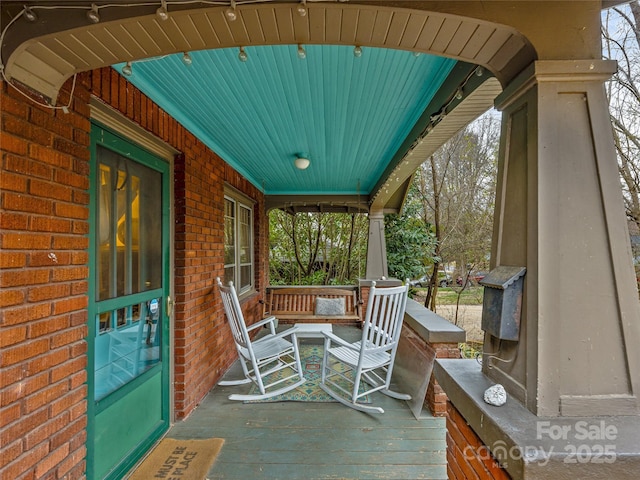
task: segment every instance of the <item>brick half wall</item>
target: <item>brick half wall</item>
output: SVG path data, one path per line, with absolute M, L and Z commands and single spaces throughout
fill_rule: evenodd
M 446 422 L 447 432 L 446 436 L 447 446 L 447 471 L 449 480 L 511 480 L 510 475 L 500 465 L 490 452 L 452 403 L 447 400 L 446 407 Z
M 442 388 L 438 383 L 434 373 L 432 372 L 427 390 L 425 403 L 434 416 L 439 417 L 447 416 L 447 398 L 446 394 Z M 430 344 L 425 342 L 427 348 L 433 350 L 435 358 L 440 359 L 444 358 L 457 359 L 461 358 L 460 348 L 457 343 L 442 343 Z

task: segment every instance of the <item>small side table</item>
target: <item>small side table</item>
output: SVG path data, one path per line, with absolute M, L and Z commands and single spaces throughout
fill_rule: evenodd
M 323 332 L 327 332 L 332 333 L 332 324 L 328 323 L 299 323 L 294 325 L 297 329 L 296 335 L 298 339 L 303 338 L 325 338 Z

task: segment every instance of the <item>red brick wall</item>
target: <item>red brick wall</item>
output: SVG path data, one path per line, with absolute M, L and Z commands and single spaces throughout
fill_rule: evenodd
M 511 480 L 510 475 L 502 468 L 476 434 L 451 402 L 447 402 L 447 418 L 446 422 L 447 430 L 447 468 L 449 480 Z
M 215 277 L 223 274 L 223 190 L 225 181 L 257 201 L 255 209 L 257 288 L 264 290 L 266 261 L 268 226 L 263 219 L 264 200 L 262 194 L 153 103 L 109 68 L 79 75 L 70 114 L 39 107 L 2 82 L 0 94 L 1 116 L 0 149 L 0 368 L 0 479 L 81 479 L 85 473 L 86 411 L 86 361 L 89 198 L 90 93 L 96 96 L 183 153 L 175 161 L 175 373 L 176 416 L 181 419 L 189 414 L 232 362 L 236 355 L 214 286 Z M 260 294 L 242 302 L 249 322 L 261 315 Z M 67 103 L 70 85 L 68 81 L 59 99 L 60 104 Z
M 446 416 L 447 412 L 447 398 L 446 394 L 437 381 L 433 372 L 428 385 L 426 396 L 426 402 L 430 410 L 434 416 L 439 417 Z M 460 350 L 457 343 L 435 343 L 426 345 L 435 352 L 435 358 L 446 358 L 457 359 L 461 358 Z
M 226 182 L 257 202 L 254 209 L 255 253 L 258 291 L 264 290 L 264 258 L 267 242 L 263 236 L 269 229 L 263 225 L 264 199 L 262 193 L 236 172 L 170 116 L 109 67 L 93 72 L 91 76 L 91 90 L 93 94 L 181 152 L 174 161 L 175 235 L 175 274 L 174 384 L 175 412 L 178 419 L 186 417 L 214 385 L 237 356 L 217 291 L 214 287 L 216 276 L 223 277 L 224 186 Z M 255 295 L 242 303 L 248 323 L 261 317 L 260 295 Z
M 86 412 L 86 382 L 87 284 L 89 137 L 87 75 L 78 78 L 71 112 L 67 114 L 38 106 L 2 82 L 0 93 L 1 117 L 0 150 L 0 405 L 0 479 L 82 478 L 85 470 Z M 69 100 L 68 82 L 59 99 L 65 103 Z

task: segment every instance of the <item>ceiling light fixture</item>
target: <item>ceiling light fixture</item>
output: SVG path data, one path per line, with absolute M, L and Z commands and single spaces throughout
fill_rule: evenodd
M 160 20 L 164 21 L 168 20 L 169 16 L 167 8 L 166 0 L 161 0 L 161 6 L 156 10 L 156 14 L 159 18 Z
M 126 63 L 126 64 L 122 69 L 122 74 L 128 77 L 132 75 L 132 64 L 130 61 Z
M 475 74 L 479 77 L 481 77 L 483 75 L 484 71 L 482 67 L 480 66 L 478 66 L 475 71 Z
M 455 97 L 458 100 L 462 100 L 463 96 L 463 92 L 462 88 L 459 88 L 456 90 Z
M 25 5 L 23 12 L 23 16 L 26 20 L 30 22 L 34 22 L 38 19 L 37 15 L 30 7 L 26 6 Z
M 356 58 L 360 58 L 362 55 L 362 47 L 358 45 L 357 44 L 354 48 L 354 49 L 353 53 Z
M 235 0 L 231 0 L 231 4 L 230 5 L 225 11 L 225 16 L 227 17 L 228 21 L 235 21 L 237 18 L 236 6 L 236 2 Z
M 301 59 L 305 59 L 306 57 L 306 52 L 304 48 L 301 44 L 298 44 L 297 53 L 298 58 Z
M 182 57 L 182 61 L 184 64 L 184 65 L 188 66 L 192 65 L 193 60 L 192 59 L 192 58 L 188 52 L 184 52 Z
M 306 154 L 299 154 L 301 155 L 297 155 L 296 160 L 295 158 L 294 163 L 295 167 L 301 170 L 304 170 L 308 168 L 310 164 L 310 160 L 307 158 Z
M 298 6 L 297 7 L 297 13 L 302 17 L 306 16 L 307 15 L 306 0 L 302 0 Z
M 92 3 L 91 8 L 87 13 L 86 16 L 89 21 L 95 24 L 100 22 L 100 17 L 97 5 Z
M 246 62 L 248 59 L 247 53 L 245 51 L 243 46 L 239 47 L 239 52 L 238 57 L 241 62 Z

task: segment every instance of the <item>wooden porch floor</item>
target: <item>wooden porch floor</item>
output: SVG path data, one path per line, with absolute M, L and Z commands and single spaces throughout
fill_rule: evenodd
M 208 479 L 274 480 L 349 479 L 446 479 L 446 456 L 445 423 L 443 418 L 433 418 L 426 409 L 420 421 L 415 419 L 405 402 L 394 400 L 379 393 L 373 395 L 373 403 L 382 406 L 386 412 L 381 415 L 371 415 L 356 411 L 337 403 L 317 403 L 289 402 L 244 404 L 227 398 L 230 393 L 250 388 L 246 385 L 231 387 L 215 386 L 195 411 L 186 420 L 173 425 L 167 436 L 176 439 L 219 437 L 225 439 L 225 443 L 209 474 Z M 333 331 L 344 338 L 359 337 L 360 329 L 336 326 Z M 237 361 L 227 374 L 229 378 L 239 378 L 240 367 Z

